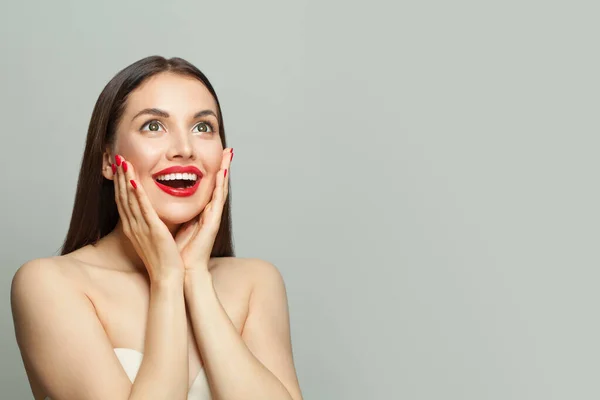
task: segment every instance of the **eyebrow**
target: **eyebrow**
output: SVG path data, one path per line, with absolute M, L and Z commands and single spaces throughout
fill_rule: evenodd
M 170 117 L 169 113 L 163 110 L 155 108 L 147 108 L 137 113 L 132 119 L 132 121 L 138 117 L 142 115 L 152 115 L 161 117 L 166 118 Z M 212 110 L 206 109 L 208 110 L 203 110 L 198 112 L 194 114 L 193 119 L 194 119 L 208 115 L 211 115 L 217 118 L 216 114 Z

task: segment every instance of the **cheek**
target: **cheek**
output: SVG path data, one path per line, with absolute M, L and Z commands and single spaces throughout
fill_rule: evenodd
M 214 174 L 220 170 L 222 161 L 223 148 L 219 145 L 209 146 L 211 147 L 205 147 L 198 152 L 199 159 L 201 160 L 204 166 L 209 174 Z
M 130 139 L 125 139 L 120 142 L 117 150 L 126 160 L 132 164 L 138 173 L 142 171 L 149 170 L 159 160 L 161 155 L 164 151 L 158 146 L 151 146 L 144 142 Z

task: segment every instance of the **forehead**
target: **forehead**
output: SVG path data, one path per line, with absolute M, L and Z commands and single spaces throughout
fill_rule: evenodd
M 193 114 L 200 110 L 211 109 L 217 114 L 216 103 L 212 95 L 200 80 L 194 77 L 167 72 L 155 75 L 149 78 L 128 95 L 125 114 L 136 113 L 141 110 L 147 108 L 156 108 L 164 110 L 173 115 L 187 116 L 189 114 Z

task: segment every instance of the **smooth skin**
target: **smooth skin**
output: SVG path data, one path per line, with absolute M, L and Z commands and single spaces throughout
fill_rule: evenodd
M 151 78 L 130 94 L 123 117 L 119 124 L 114 154 L 108 148 L 104 158 L 103 175 L 115 183 L 115 197 L 121 218 L 115 230 L 98 242 L 64 256 L 32 260 L 20 267 L 13 279 L 11 297 L 17 340 L 35 399 L 71 400 L 104 399 L 186 399 L 189 388 L 203 367 L 207 375 L 213 399 L 273 399 L 302 400 L 292 355 L 287 297 L 282 276 L 273 264 L 259 259 L 223 258 L 211 259 L 210 254 L 227 196 L 232 149 L 223 149 L 218 133 L 217 119 L 209 115 L 193 119 L 198 110 L 216 110 L 216 104 L 207 89 L 198 80 L 169 73 L 163 73 Z M 152 174 L 170 165 L 196 165 L 204 175 L 197 192 L 188 198 L 176 198 L 161 191 L 152 181 Z M 114 352 L 114 348 L 128 348 L 141 351 L 144 355 L 135 383 L 130 382 Z M 152 114 L 150 123 L 139 120 L 150 116 L 138 113 L 146 108 L 167 111 L 169 116 Z

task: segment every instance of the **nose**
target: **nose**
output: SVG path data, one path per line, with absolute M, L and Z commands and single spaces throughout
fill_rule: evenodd
M 167 158 L 171 160 L 174 159 L 195 159 L 195 155 L 193 147 L 190 140 L 190 136 L 185 132 L 171 132 L 171 142 L 170 147 L 167 153 Z

